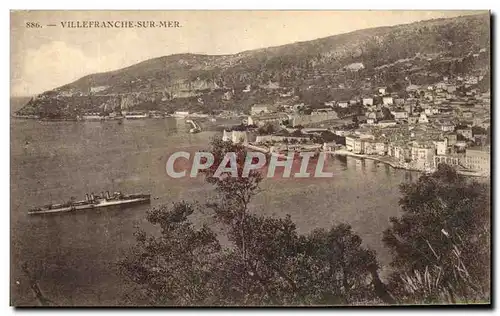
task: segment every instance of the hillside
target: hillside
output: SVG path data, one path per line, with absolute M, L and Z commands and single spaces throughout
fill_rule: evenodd
M 354 32 L 303 42 L 227 55 L 214 56 L 187 54 L 180 54 L 155 58 L 115 71 L 93 74 L 50 91 L 45 92 L 28 102 L 18 114 L 36 114 L 47 117 L 70 117 L 86 111 L 108 111 L 124 105 L 122 100 L 127 99 L 127 106 L 136 109 L 161 109 L 169 111 L 184 109 L 208 112 L 223 109 L 247 110 L 253 103 L 276 102 L 286 96 L 295 97 L 293 102 L 320 103 L 332 98 L 339 99 L 348 98 L 372 92 L 376 86 L 383 85 L 398 91 L 408 84 L 406 79 L 417 84 L 435 80 L 447 74 L 489 72 L 490 16 L 486 14 L 446 19 L 440 19 L 395 26 L 360 30 Z

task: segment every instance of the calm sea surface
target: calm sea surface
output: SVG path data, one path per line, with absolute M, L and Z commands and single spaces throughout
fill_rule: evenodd
M 151 229 L 145 222 L 145 213 L 150 206 L 146 205 L 115 209 L 39 217 L 26 215 L 29 208 L 50 203 L 68 201 L 72 196 L 82 200 L 86 192 L 121 191 L 125 193 L 148 192 L 152 194 L 152 206 L 183 200 L 203 201 L 213 195 L 213 188 L 199 179 L 172 179 L 164 172 L 168 155 L 179 150 L 193 152 L 199 149 L 206 149 L 215 132 L 188 133 L 189 127 L 182 121 L 169 118 L 164 120 L 148 120 L 126 121 L 120 125 L 115 122 L 40 122 L 28 120 L 11 120 L 11 300 L 14 305 L 30 305 L 37 304 L 20 267 L 26 261 L 39 280 L 39 285 L 46 296 L 61 305 L 116 305 L 129 289 L 117 274 L 116 264 L 135 243 L 133 235 L 137 225 Z M 398 184 L 417 175 L 396 169 L 372 161 L 330 157 L 325 169 L 334 173 L 333 179 L 271 179 L 263 181 L 263 191 L 255 200 L 252 206 L 254 212 L 272 216 L 290 215 L 297 224 L 300 232 L 308 232 L 317 227 L 328 227 L 334 223 L 348 222 L 363 239 L 366 246 L 375 250 L 382 264 L 387 265 L 391 258 L 381 242 L 382 231 L 388 226 L 389 217 L 399 215 L 398 201 L 399 197 Z M 199 214 L 192 221 L 201 222 L 204 218 Z

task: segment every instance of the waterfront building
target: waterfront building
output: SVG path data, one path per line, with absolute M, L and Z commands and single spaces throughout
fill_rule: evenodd
M 379 155 L 383 156 L 387 154 L 387 145 L 385 142 L 378 140 L 371 140 L 367 139 L 365 140 L 364 141 L 364 153 L 370 155 Z
M 463 166 L 464 157 L 463 153 L 462 155 L 453 154 L 455 155 L 438 155 L 434 156 L 434 168 L 437 168 L 439 164 L 443 163 L 457 168 Z
M 490 152 L 488 148 L 474 147 L 476 148 L 472 148 L 466 149 L 465 158 L 465 166 L 473 171 L 477 171 L 486 173 L 490 173 Z
M 347 136 L 346 139 L 346 149 L 354 153 L 359 154 L 363 154 L 364 152 L 364 147 L 365 141 L 359 137 L 355 136 Z
M 392 142 L 388 144 L 387 153 L 387 155 L 393 158 L 401 163 L 403 163 L 410 159 L 410 153 L 406 145 L 402 142 Z
M 352 152 L 354 148 L 354 142 L 356 137 L 352 136 L 346 136 L 345 139 L 346 144 L 346 148 L 347 150 Z
M 353 152 L 357 154 L 364 154 L 365 141 L 359 138 L 355 138 L 354 141 Z
M 413 166 L 417 169 L 422 170 L 429 169 L 434 167 L 434 161 L 435 151 L 434 146 L 430 145 L 431 144 L 414 142 L 411 146 L 411 161 Z

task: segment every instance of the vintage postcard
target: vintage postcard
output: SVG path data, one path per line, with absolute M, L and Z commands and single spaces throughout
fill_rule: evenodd
M 306 306 L 491 305 L 491 40 L 489 11 L 11 11 L 10 178 L 10 305 L 15 306 Z

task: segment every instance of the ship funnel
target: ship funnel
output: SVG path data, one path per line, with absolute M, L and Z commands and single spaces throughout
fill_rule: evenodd
M 89 195 L 87 194 L 85 194 L 85 199 L 88 203 L 89 201 Z
M 110 195 L 109 191 L 106 191 L 106 198 L 109 199 L 110 199 Z
M 94 193 L 92 192 L 90 196 L 91 198 L 92 203 L 95 199 Z

